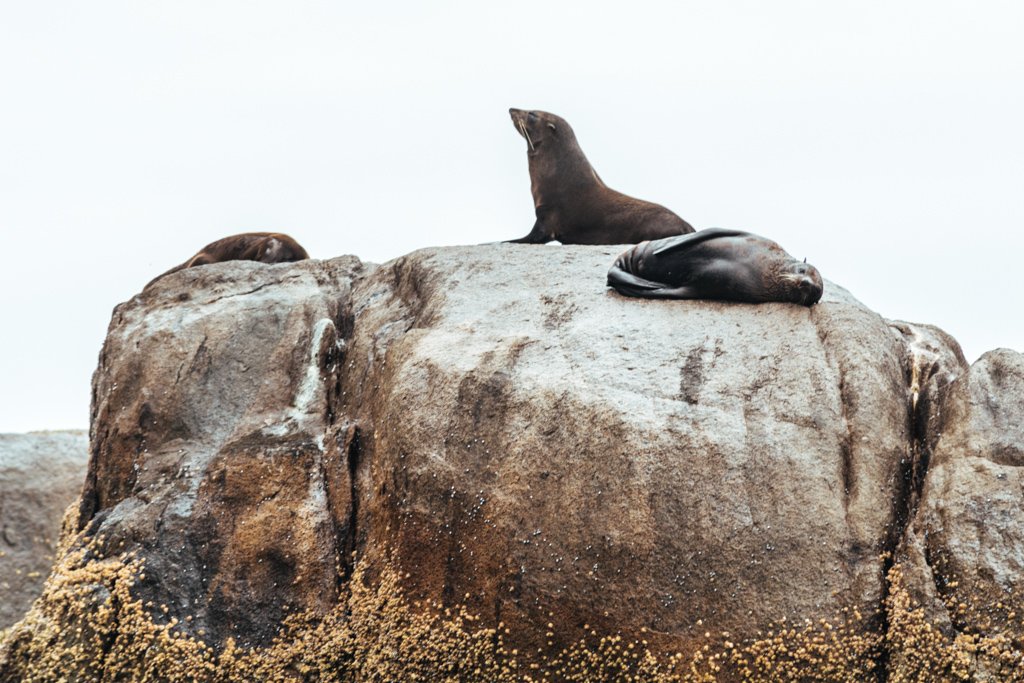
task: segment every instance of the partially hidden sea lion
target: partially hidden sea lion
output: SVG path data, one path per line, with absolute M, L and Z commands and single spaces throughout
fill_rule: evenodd
M 710 227 L 692 234 L 641 243 L 621 254 L 608 273 L 608 285 L 628 296 L 651 298 L 708 299 L 753 303 L 786 302 L 810 306 L 822 298 L 823 280 L 815 267 L 792 257 L 775 242 L 747 232 Z
M 202 265 L 238 260 L 254 261 L 271 264 L 304 260 L 309 258 L 308 252 L 295 240 L 286 234 L 270 232 L 249 232 L 223 238 L 207 245 L 187 261 L 157 276 L 144 287 L 144 291 L 165 276 L 184 269 Z
M 693 227 L 670 210 L 660 205 L 631 197 L 607 187 L 591 166 L 581 149 L 569 124 L 559 116 L 541 111 L 525 111 L 509 109 L 513 124 L 526 141 L 532 192 L 535 206 L 536 221 L 529 235 L 509 242 L 518 243 L 545 243 L 556 240 L 564 244 L 629 244 L 694 232 Z

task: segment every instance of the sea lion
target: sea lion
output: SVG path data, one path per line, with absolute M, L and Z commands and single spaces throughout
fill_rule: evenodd
M 542 111 L 524 111 L 513 108 L 509 110 L 514 125 L 526 141 L 532 192 L 537 220 L 528 236 L 509 241 L 515 243 L 545 243 L 556 240 L 564 244 L 634 244 L 644 240 L 656 239 L 695 232 L 693 227 L 666 207 L 622 194 L 606 186 L 585 157 L 569 124 L 561 117 Z
M 223 238 L 207 245 L 187 261 L 157 276 L 144 287 L 143 292 L 166 275 L 191 267 L 235 260 L 256 261 L 269 264 L 298 261 L 308 259 L 309 255 L 301 245 L 291 237 L 283 233 L 261 232 L 249 232 Z
M 692 234 L 641 243 L 621 254 L 608 273 L 608 284 L 624 295 L 651 298 L 710 299 L 754 303 L 785 302 L 811 306 L 821 298 L 823 291 L 823 280 L 815 267 L 792 257 L 775 242 L 747 232 L 717 228 L 710 228 Z

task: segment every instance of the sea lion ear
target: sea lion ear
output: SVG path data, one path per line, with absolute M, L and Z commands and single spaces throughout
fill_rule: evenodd
M 805 264 L 807 263 L 807 259 L 806 256 L 803 260 L 803 263 Z

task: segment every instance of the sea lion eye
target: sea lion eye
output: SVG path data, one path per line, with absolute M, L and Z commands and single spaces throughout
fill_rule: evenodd
M 547 126 L 552 129 L 552 130 L 557 132 L 555 124 L 549 122 L 548 124 L 547 122 Z

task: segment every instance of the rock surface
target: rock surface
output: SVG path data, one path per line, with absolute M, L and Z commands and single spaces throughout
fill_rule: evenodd
M 91 459 L 75 529 L 43 600 L 0 646 L 0 663 L 43 680 L 58 664 L 110 678 L 151 675 L 170 680 L 181 661 L 188 676 L 330 680 L 439 679 L 524 680 L 528 675 L 568 680 L 613 680 L 628 673 L 644 680 L 785 679 L 812 675 L 821 680 L 911 679 L 934 672 L 932 659 L 910 656 L 912 638 L 928 636 L 947 671 L 961 672 L 957 635 L 967 622 L 949 616 L 947 582 L 962 575 L 982 580 L 965 599 L 983 609 L 998 589 L 1009 607 L 1000 621 L 968 620 L 975 632 L 1001 627 L 999 657 L 1014 657 L 1012 608 L 1021 559 L 1020 484 L 1010 476 L 1024 444 L 1019 354 L 997 351 L 968 370 L 956 342 L 936 328 L 885 321 L 831 282 L 816 307 L 637 300 L 620 297 L 603 284 L 615 247 L 487 246 L 422 250 L 378 267 L 350 257 L 276 266 L 232 263 L 182 271 L 116 309 L 94 381 Z M 981 676 L 997 669 L 976 657 L 964 671 Z
M 648 633 L 668 649 L 687 649 L 709 629 L 748 638 L 785 618 L 842 621 L 845 607 L 873 613 L 884 591 L 884 552 L 894 547 L 893 529 L 911 443 L 906 352 L 884 321 L 832 284 L 822 306 L 635 301 L 607 290 L 600 276 L 616 249 L 533 249 L 518 267 L 502 263 L 501 254 L 521 253 L 513 247 L 487 251 L 469 250 L 416 253 L 374 273 L 361 290 L 375 303 L 358 317 L 348 357 L 351 372 L 374 380 L 357 382 L 343 410 L 374 429 L 361 442 L 358 519 L 364 563 L 392 562 L 409 574 L 413 595 L 444 602 L 464 596 L 470 610 L 510 624 L 521 646 L 567 645 L 584 635 L 584 624 L 603 632 Z M 535 626 L 557 621 L 554 637 Z
M 323 613 L 337 601 L 339 551 L 346 547 L 351 487 L 345 465 L 338 462 L 329 396 L 336 389 L 341 343 L 337 327 L 350 325 L 351 284 L 363 267 L 354 257 L 293 267 L 200 269 L 197 275 L 175 276 L 116 310 L 94 379 L 93 434 L 89 474 L 82 497 L 79 525 L 90 536 L 102 536 L 107 549 L 139 549 L 147 564 L 146 578 L 136 586 L 137 594 L 183 620 L 187 615 L 217 643 L 234 636 L 242 645 L 267 643 L 289 611 Z
M 52 565 L 65 511 L 72 503 L 78 500 L 85 475 L 88 452 L 88 435 L 82 431 L 21 434 L 0 434 L 0 596 L 0 630 L 10 626 L 21 618 L 42 590 L 44 581 Z

